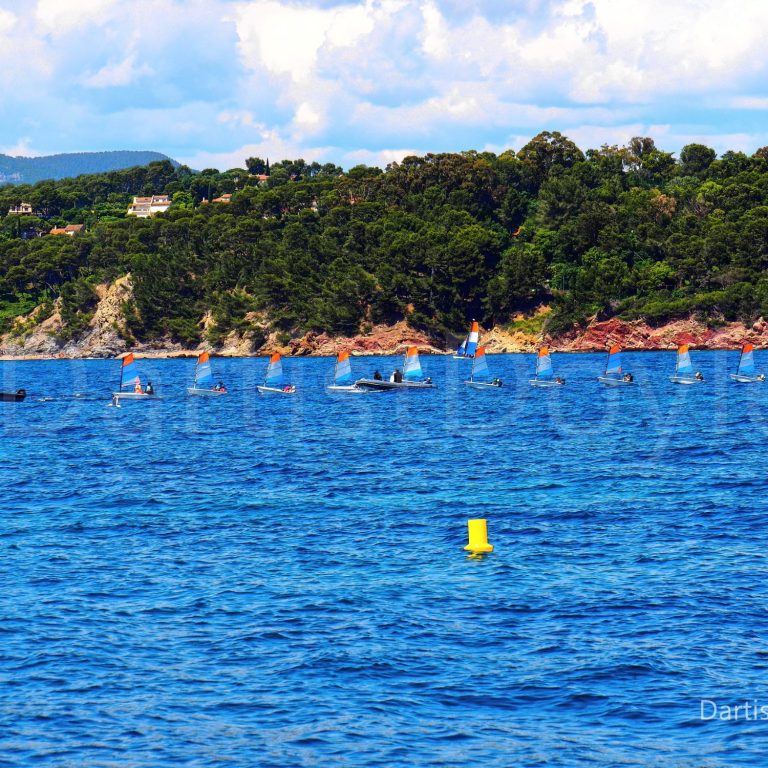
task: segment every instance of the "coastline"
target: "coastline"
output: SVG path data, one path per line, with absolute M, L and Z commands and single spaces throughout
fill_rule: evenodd
M 41 305 L 15 321 L 8 332 L 0 336 L 0 360 L 113 359 L 132 351 L 137 357 L 152 359 L 192 358 L 204 350 L 217 357 L 260 357 L 277 352 L 286 357 L 332 357 L 344 350 L 353 356 L 392 355 L 404 354 L 408 347 L 416 346 L 421 354 L 452 354 L 458 342 L 449 336 L 439 337 L 410 326 L 405 318 L 390 324 L 367 325 L 364 332 L 346 336 L 332 336 L 326 332 L 312 331 L 293 337 L 273 329 L 266 313 L 248 312 L 245 317 L 251 330 L 228 332 L 216 346 L 203 342 L 191 347 L 165 337 L 137 343 L 126 326 L 123 307 L 133 301 L 132 277 L 129 273 L 111 283 L 102 283 L 94 288 L 98 301 L 85 329 L 74 339 L 69 339 L 59 301 L 45 314 Z M 489 328 L 480 327 L 480 342 L 489 354 L 508 353 L 532 353 L 545 344 L 553 352 L 603 352 L 616 343 L 627 351 L 652 351 L 673 350 L 682 343 L 698 349 L 739 349 L 747 341 L 757 348 L 768 348 L 768 322 L 761 317 L 751 324 L 714 318 L 703 320 L 693 315 L 654 324 L 646 320 L 626 320 L 616 317 L 600 320 L 595 315 L 583 326 L 575 326 L 555 336 L 541 330 L 552 307 L 541 305 L 529 315 L 519 314 Z M 210 310 L 199 320 L 200 335 L 204 337 L 214 328 Z
M 249 344 L 247 339 L 233 334 L 219 350 L 204 344 L 189 348 L 173 342 L 128 345 L 121 339 L 97 346 L 90 345 L 91 333 L 78 343 L 70 342 L 58 349 L 50 343 L 31 348 L 24 345 L 0 345 L 0 361 L 71 360 L 115 359 L 129 352 L 142 359 L 195 359 L 203 350 L 218 358 L 259 358 L 278 352 L 285 357 L 333 357 L 344 350 L 354 357 L 389 356 L 403 355 L 409 346 L 416 346 L 422 355 L 447 356 L 455 353 L 448 341 L 432 338 L 401 321 L 390 326 L 376 326 L 369 333 L 346 337 L 311 332 L 280 345 L 274 333 L 259 348 Z M 542 345 L 548 346 L 553 353 L 605 352 L 612 344 L 618 344 L 627 352 L 673 351 L 682 343 L 701 350 L 737 351 L 745 342 L 753 343 L 756 349 L 768 349 L 768 322 L 761 318 L 753 324 L 725 323 L 715 328 L 694 319 L 678 320 L 652 327 L 643 321 L 626 321 L 614 318 L 605 321 L 591 321 L 585 329 L 575 328 L 563 335 L 552 337 L 542 334 L 528 334 L 496 326 L 480 332 L 480 343 L 486 347 L 487 354 L 533 354 Z

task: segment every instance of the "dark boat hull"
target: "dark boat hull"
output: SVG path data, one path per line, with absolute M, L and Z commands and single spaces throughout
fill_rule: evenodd
M 20 389 L 16 392 L 12 393 L 0 392 L 0 402 L 20 402 L 24 400 L 26 396 L 26 393 L 24 389 Z

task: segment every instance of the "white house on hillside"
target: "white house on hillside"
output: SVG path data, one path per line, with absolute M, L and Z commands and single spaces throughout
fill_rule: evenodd
M 143 218 L 147 218 L 159 213 L 167 211 L 171 205 L 171 201 L 169 195 L 154 195 L 150 197 L 133 197 L 133 203 L 128 207 L 127 215 L 131 215 Z

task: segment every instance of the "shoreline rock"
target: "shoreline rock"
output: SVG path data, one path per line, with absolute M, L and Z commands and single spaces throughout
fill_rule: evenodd
M 204 343 L 191 348 L 168 340 L 129 344 L 130 334 L 125 328 L 122 307 L 133 300 L 132 276 L 128 274 L 111 283 L 95 286 L 98 302 L 87 329 L 77 341 L 58 339 L 63 327 L 59 304 L 54 302 L 53 310 L 44 320 L 36 322 L 43 308 L 39 306 L 25 317 L 18 318 L 9 332 L 0 337 L 0 360 L 115 358 L 131 350 L 137 357 L 152 358 L 196 357 L 204 349 L 219 357 L 261 357 L 277 351 L 286 356 L 334 356 L 343 350 L 357 356 L 403 354 L 409 346 L 417 346 L 421 354 L 452 354 L 454 347 L 451 339 L 438 339 L 409 326 L 405 320 L 389 325 L 374 325 L 364 334 L 334 337 L 324 332 L 309 332 L 298 338 L 283 339 L 277 331 L 269 331 L 268 317 L 255 314 L 247 318 L 258 332 L 230 332 L 217 350 Z M 555 352 L 602 352 L 615 342 L 628 351 L 670 350 L 683 343 L 702 349 L 737 349 L 749 341 L 759 348 L 768 348 L 768 322 L 762 318 L 749 326 L 736 322 L 709 325 L 690 317 L 654 326 L 642 320 L 627 321 L 616 318 L 600 321 L 593 319 L 586 328 L 575 328 L 556 337 L 510 329 L 500 326 L 481 330 L 480 341 L 490 353 L 533 353 L 545 342 Z M 213 320 L 209 312 L 202 321 L 207 328 Z M 549 307 L 539 307 L 536 316 L 548 312 Z

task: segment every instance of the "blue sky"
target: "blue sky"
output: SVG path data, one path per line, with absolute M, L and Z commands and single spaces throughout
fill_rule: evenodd
M 0 0 L 0 151 L 12 155 L 112 149 L 159 150 L 195 167 L 240 167 L 247 156 L 333 161 L 347 168 L 359 163 L 382 165 L 407 155 L 436 151 L 517 149 L 540 130 L 560 130 L 584 149 L 625 142 L 634 135 L 651 135 L 660 148 L 676 152 L 688 142 L 703 142 L 721 152 L 731 149 L 749 152 L 768 144 L 768 56 L 764 43 L 768 4 L 763 0 L 387 0 L 289 2 L 280 0 L 61 0 Z

